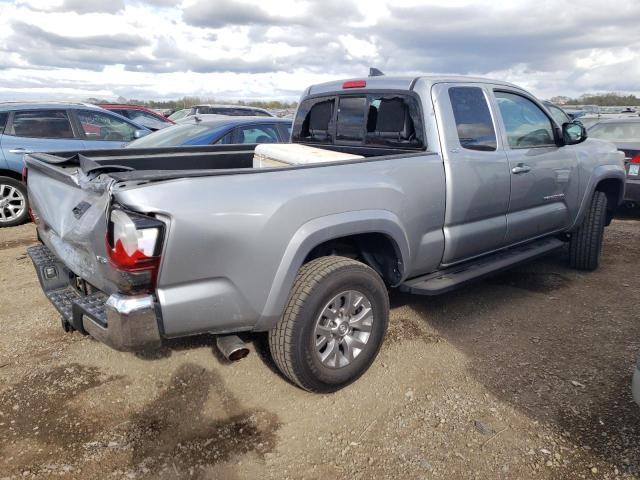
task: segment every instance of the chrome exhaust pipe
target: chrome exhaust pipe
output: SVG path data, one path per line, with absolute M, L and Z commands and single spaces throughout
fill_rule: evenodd
M 249 350 L 244 342 L 236 335 L 220 335 L 216 337 L 217 347 L 227 360 L 232 361 L 237 361 L 245 357 L 249 354 Z

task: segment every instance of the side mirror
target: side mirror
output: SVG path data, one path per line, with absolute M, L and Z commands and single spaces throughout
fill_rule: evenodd
M 134 134 L 134 138 L 137 139 L 141 138 L 149 134 L 151 132 L 147 130 L 137 129 L 139 130 L 135 130 Z
M 564 123 L 562 127 L 562 132 L 563 140 L 565 145 L 573 145 L 581 143 L 587 139 L 587 132 L 585 128 L 581 122 L 577 121 L 573 121 L 568 123 Z

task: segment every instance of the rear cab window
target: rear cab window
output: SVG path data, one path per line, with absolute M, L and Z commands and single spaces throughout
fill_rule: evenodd
M 380 92 L 367 92 L 363 94 L 342 94 L 307 98 L 300 105 L 292 128 L 292 141 L 301 143 L 380 147 L 422 150 L 426 148 L 418 100 L 414 96 L 404 93 Z
M 484 151 L 495 151 L 497 147 L 496 135 L 489 107 L 483 90 L 478 87 L 450 87 L 449 92 L 449 97 L 454 116 L 459 141 L 461 146 L 466 149 Z

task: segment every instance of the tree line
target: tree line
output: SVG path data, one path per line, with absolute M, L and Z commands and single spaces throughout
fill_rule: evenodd
M 567 105 L 586 105 L 609 106 L 640 106 L 640 98 L 632 94 L 626 95 L 614 92 L 607 93 L 587 93 L 577 98 L 573 98 L 561 96 L 552 98 L 551 101 L 555 103 Z
M 127 99 L 119 96 L 115 103 L 125 104 L 140 105 L 151 108 L 176 110 L 190 107 L 194 105 L 203 104 L 229 104 L 243 106 L 251 106 L 268 109 L 291 109 L 297 107 L 297 102 L 290 102 L 275 100 L 266 100 L 236 101 L 222 100 L 209 97 L 206 98 L 194 96 L 186 96 L 180 99 L 170 100 L 149 100 Z M 114 101 L 95 98 L 90 98 L 84 101 L 88 103 L 114 103 Z

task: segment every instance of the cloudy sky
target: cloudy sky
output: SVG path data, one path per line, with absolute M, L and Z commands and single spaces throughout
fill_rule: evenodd
M 305 86 L 332 79 L 365 75 L 371 65 L 389 74 L 451 73 L 487 76 L 516 82 L 544 98 L 559 94 L 574 96 L 587 92 L 617 91 L 640 94 L 640 0 L 513 0 L 502 2 L 491 0 L 257 0 L 24 0 L 0 1 L 0 100 L 45 98 L 76 99 L 92 97 L 108 98 L 168 99 L 191 95 L 230 99 L 296 99 Z

